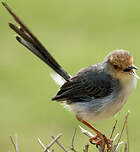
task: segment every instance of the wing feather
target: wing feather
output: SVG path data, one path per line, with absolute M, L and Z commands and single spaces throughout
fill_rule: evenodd
M 52 100 L 63 101 L 81 102 L 81 100 L 86 101 L 83 99 L 87 98 L 91 100 L 91 98 L 94 99 L 98 98 L 102 98 L 110 95 L 118 85 L 118 81 L 114 79 L 108 74 L 103 71 L 97 70 L 96 66 L 92 67 L 89 67 L 85 69 L 84 69 L 78 73 L 77 74 L 77 75 L 72 78 L 61 87 L 60 90 L 54 98 L 52 98 Z

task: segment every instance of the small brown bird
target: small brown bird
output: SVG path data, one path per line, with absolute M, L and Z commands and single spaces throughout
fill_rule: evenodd
M 64 83 L 61 87 L 57 94 L 51 99 L 58 101 L 63 104 L 66 108 L 70 109 L 75 115 L 77 119 L 93 130 L 97 135 L 96 137 L 89 139 L 91 143 L 94 140 L 99 139 L 97 145 L 104 141 L 107 145 L 107 148 L 110 149 L 110 142 L 105 135 L 104 135 L 95 128 L 88 123 L 87 120 L 93 120 L 91 121 L 102 120 L 108 118 L 116 114 L 123 106 L 126 102 L 128 97 L 132 91 L 136 86 L 138 77 L 136 74 L 137 67 L 133 63 L 133 58 L 128 51 L 122 50 L 117 50 L 113 51 L 107 55 L 103 61 L 97 64 L 82 69 L 72 77 L 62 68 L 45 48 L 40 42 L 13 12 L 7 5 L 6 3 L 2 3 L 20 26 L 20 29 L 13 24 L 9 22 L 9 26 L 18 34 L 23 38 L 16 36 L 16 39 L 23 45 L 42 60 L 54 70 L 58 74 L 64 79 Z

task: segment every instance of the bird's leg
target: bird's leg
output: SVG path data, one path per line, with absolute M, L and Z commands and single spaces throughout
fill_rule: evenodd
M 97 142 L 95 143 L 96 145 L 97 146 L 101 144 L 101 142 L 104 148 L 106 143 L 108 151 L 111 147 L 110 142 L 110 141 L 106 136 L 99 131 L 94 127 L 88 123 L 88 122 L 77 116 L 76 117 L 77 119 L 89 128 L 93 130 L 96 134 L 96 136 L 89 139 L 90 143 L 93 143 L 93 140 Z

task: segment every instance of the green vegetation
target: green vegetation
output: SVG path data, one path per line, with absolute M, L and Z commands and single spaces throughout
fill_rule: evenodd
M 86 0 L 88 1 L 72 0 L 68 1 L 64 0 L 28 1 L 9 0 L 8 3 L 18 15 L 40 39 L 48 49 L 68 72 L 72 74 L 76 73 L 80 68 L 100 62 L 104 58 L 106 54 L 112 50 L 121 48 L 129 50 L 135 59 L 135 64 L 140 68 L 140 2 L 135 0 L 134 1 L 120 0 L 113 1 L 111 0 L 102 1 L 96 0 Z M 50 77 L 51 69 L 34 56 L 28 51 L 16 42 L 14 36 L 14 32 L 10 30 L 7 24 L 12 19 L 6 10 L 0 5 L 0 49 L 1 53 L 0 58 L 0 151 L 7 152 L 8 150 L 13 148 L 9 139 L 9 135 L 15 135 L 17 132 L 19 136 L 19 146 L 22 151 L 32 151 L 36 152 L 42 150 L 37 142 L 37 137 L 39 137 L 48 144 L 51 140 L 50 136 L 62 132 L 64 136 L 61 139 L 62 143 L 66 146 L 70 145 L 74 128 L 80 124 L 71 113 L 66 110 L 58 103 L 50 100 L 56 93 L 58 88 Z M 110 136 L 111 129 L 116 119 L 120 121 L 117 130 L 119 130 L 124 118 L 124 115 L 129 108 L 131 110 L 131 114 L 129 118 L 130 150 L 132 152 L 137 152 L 140 148 L 139 142 L 140 134 L 139 130 L 140 126 L 139 120 L 140 110 L 139 93 L 140 87 L 140 83 L 138 83 L 138 87 L 129 98 L 127 103 L 116 118 L 111 118 L 105 121 L 92 123 L 103 132 Z M 87 138 L 78 131 L 76 145 L 81 150 L 80 145 L 88 143 Z M 138 75 L 140 75 L 138 70 Z

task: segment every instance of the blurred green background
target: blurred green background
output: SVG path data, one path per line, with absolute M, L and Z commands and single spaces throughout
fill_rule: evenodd
M 140 1 L 116 0 L 107 0 L 103 1 L 97 0 L 89 0 L 85 1 L 77 0 L 54 0 L 26 1 L 11 0 L 7 1 L 10 6 L 30 28 L 37 36 L 66 70 L 71 74 L 76 73 L 80 68 L 100 62 L 111 50 L 118 49 L 120 48 L 129 50 L 135 59 L 135 64 L 140 68 Z M 9 29 L 7 22 L 14 21 L 1 4 L 0 9 L 0 91 L 0 151 L 6 152 L 9 150 L 13 150 L 12 144 L 10 142 L 9 135 L 13 136 L 18 132 L 19 142 L 19 147 L 21 151 L 32 151 L 36 152 L 42 150 L 40 146 L 37 142 L 37 136 L 47 145 L 51 140 L 51 135 L 55 136 L 59 133 L 63 133 L 63 137 L 59 140 L 65 145 L 66 149 L 71 143 L 71 138 L 74 128 L 80 124 L 71 113 L 66 110 L 58 103 L 50 100 L 56 93 L 59 88 L 50 77 L 51 69 L 16 42 L 14 35 L 15 33 Z M 132 110 L 129 119 L 130 151 L 137 152 L 140 148 L 139 142 L 140 134 L 140 122 L 139 124 L 140 107 L 139 95 L 140 86 L 139 82 L 137 88 L 131 95 L 127 103 L 116 118 L 111 118 L 102 122 L 92 123 L 109 137 L 111 129 L 116 119 L 120 120 L 119 121 L 116 132 L 120 130 L 124 119 L 124 116 L 128 109 Z M 83 148 L 81 145 L 88 143 L 88 139 L 80 133 L 79 129 L 76 137 L 75 146 L 81 152 Z M 62 151 L 58 147 L 54 147 L 57 151 Z M 140 75 L 140 71 L 136 72 Z M 93 146 L 90 149 L 92 152 Z

